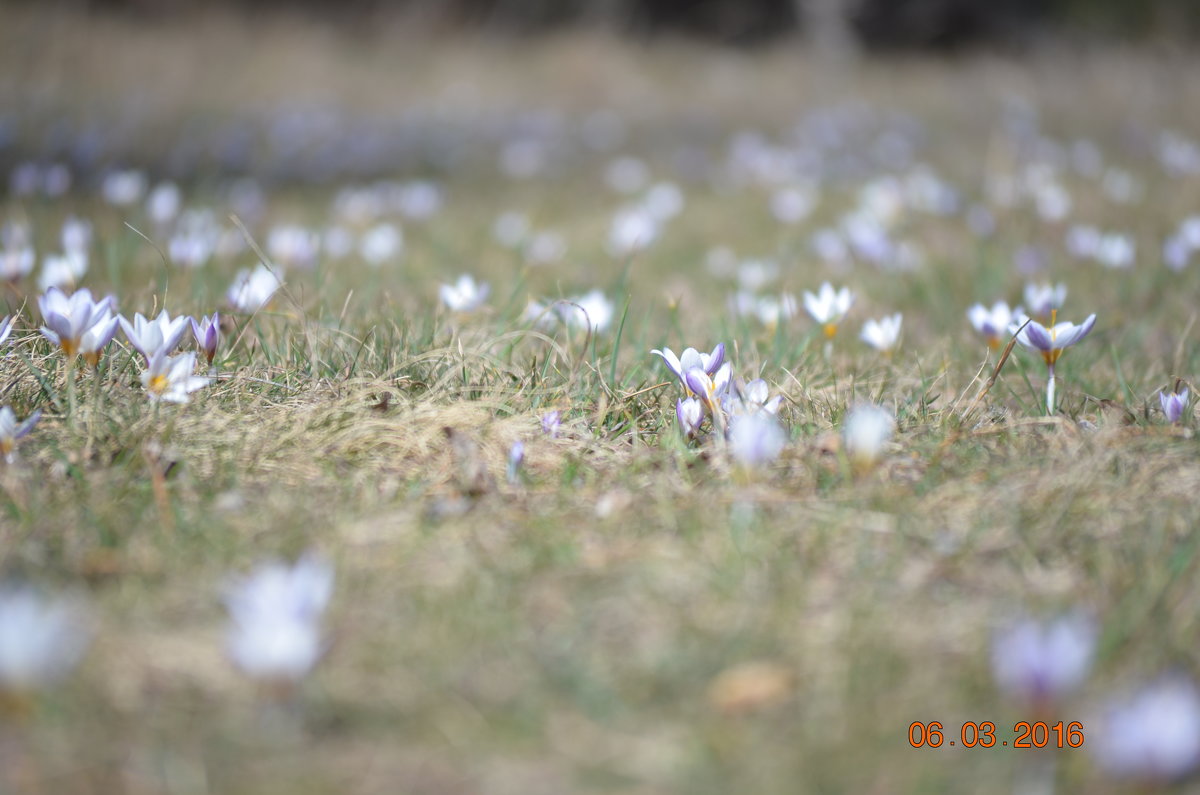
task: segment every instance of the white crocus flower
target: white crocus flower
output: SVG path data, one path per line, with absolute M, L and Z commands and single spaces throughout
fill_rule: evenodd
M 651 350 L 652 354 L 660 356 L 673 375 L 687 388 L 686 373 L 692 369 L 700 369 L 710 376 L 714 375 L 724 362 L 724 353 L 725 349 L 723 343 L 718 343 L 710 353 L 705 353 L 690 347 L 685 349 L 679 357 L 669 348 Z
M 452 311 L 457 312 L 469 313 L 479 309 L 490 294 L 490 284 L 476 282 L 474 278 L 467 274 L 462 274 L 454 284 L 442 284 L 439 288 L 439 296 L 442 304 Z
M 132 324 L 122 316 L 119 321 L 126 337 L 147 362 L 157 353 L 161 351 L 167 354 L 173 353 L 188 330 L 190 318 L 182 315 L 172 319 L 164 308 L 155 319 L 150 320 L 137 313 Z
M 990 309 L 978 303 L 970 307 L 967 312 L 967 316 L 974 329 L 986 339 L 990 348 L 996 349 L 1000 346 L 1001 338 L 1008 333 L 1009 327 L 1015 318 L 1023 313 L 1021 307 L 1011 310 L 1005 301 L 997 301 Z
M 587 329 L 596 332 L 605 330 L 611 322 L 614 312 L 613 303 L 599 290 L 592 290 L 586 294 L 557 304 L 556 307 L 565 322 L 571 327 Z
M 891 412 L 879 406 L 871 404 L 861 404 L 849 410 L 843 424 L 843 435 L 846 452 L 852 463 L 864 469 L 874 466 L 882 457 L 885 447 L 895 430 L 895 419 Z
M 20 247 L 10 247 L 0 250 L 0 279 L 8 281 L 15 281 L 29 274 L 32 270 L 36 261 L 35 249 L 31 246 L 22 246 Z
M 43 267 L 38 279 L 39 288 L 45 292 L 53 288 L 73 287 L 86 273 L 88 266 L 88 261 L 86 257 L 77 253 L 70 253 L 63 255 L 48 255 L 43 262 Z
M 242 312 L 254 313 L 268 305 L 276 291 L 282 286 L 282 282 L 273 270 L 264 263 L 260 263 L 253 271 L 243 269 L 237 275 L 227 294 L 230 304 Z
M 190 394 L 208 385 L 211 379 L 194 375 L 197 353 L 191 352 L 172 357 L 164 349 L 160 349 L 151 358 L 141 376 L 141 380 L 151 400 L 184 404 L 190 402 Z
M 845 316 L 853 304 L 854 296 L 848 288 L 844 287 L 839 290 L 835 290 L 830 283 L 826 282 L 821 285 L 816 295 L 805 290 L 803 297 L 805 307 L 814 320 L 821 325 L 826 336 L 832 338 L 836 333 L 838 324 Z
M 787 442 L 787 435 L 773 415 L 766 413 L 753 413 L 734 416 L 730 421 L 728 440 L 730 453 L 734 460 L 745 467 L 755 467 L 770 463 L 779 456 Z
M 234 583 L 228 590 L 225 600 L 232 622 L 228 638 L 228 652 L 234 663 L 248 675 L 265 682 L 293 684 L 311 671 L 326 649 L 321 637 L 320 620 L 332 595 L 333 571 L 329 564 L 307 556 L 291 567 L 281 563 L 264 565 L 244 579 Z
M 889 353 L 894 349 L 899 339 L 902 317 L 900 313 L 877 320 L 869 319 L 864 325 L 861 332 L 861 339 L 879 351 Z
M 750 414 L 761 412 L 776 415 L 783 400 L 782 394 L 771 398 L 768 384 L 762 378 L 753 380 L 736 390 L 737 394 L 732 394 L 733 389 L 726 393 L 724 403 L 726 413 L 731 415 Z
M 10 694 L 27 694 L 55 683 L 68 674 L 76 665 L 86 649 L 90 638 L 79 608 L 68 598 L 45 598 L 26 588 L 0 590 L 0 689 Z
M 1043 319 L 1048 319 L 1053 311 L 1060 309 L 1064 304 L 1067 293 L 1067 288 L 1065 284 L 1051 285 L 1039 285 L 1030 283 L 1025 286 L 1024 294 L 1026 306 L 1033 317 Z

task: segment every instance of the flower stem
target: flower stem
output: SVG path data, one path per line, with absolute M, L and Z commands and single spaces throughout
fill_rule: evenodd
M 73 433 L 77 426 L 77 395 L 75 374 L 77 357 L 71 354 L 68 358 L 66 373 L 66 382 L 68 401 L 68 427 Z
M 1048 416 L 1053 416 L 1056 411 L 1056 401 L 1055 370 L 1052 363 L 1048 368 L 1047 397 L 1046 407 Z

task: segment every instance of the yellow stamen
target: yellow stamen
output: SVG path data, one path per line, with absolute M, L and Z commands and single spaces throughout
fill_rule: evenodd
M 1053 366 L 1061 354 L 1062 349 L 1058 348 L 1053 348 L 1052 350 L 1043 352 L 1043 357 L 1047 366 Z M 1055 331 L 1057 309 L 1052 307 L 1051 312 L 1050 327 L 1049 331 L 1052 345 L 1056 337 L 1056 329 Z
M 84 352 L 83 357 L 88 365 L 95 369 L 98 365 L 101 355 L 101 351 L 95 351 L 91 352 Z
M 60 345 L 66 357 L 71 358 L 77 354 L 78 350 L 78 344 L 76 340 L 65 338 L 60 339 Z
M 828 338 L 833 338 L 837 331 L 837 325 L 834 323 L 826 323 L 823 327 L 824 334 Z
M 989 349 L 994 351 L 999 349 L 1001 345 L 1001 340 L 997 337 L 989 337 L 987 342 Z
M 156 394 L 162 394 L 168 386 L 169 381 L 166 375 L 159 374 L 151 377 L 148 387 L 148 390 Z

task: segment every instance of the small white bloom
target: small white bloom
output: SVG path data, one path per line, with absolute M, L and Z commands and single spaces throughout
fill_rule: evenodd
M 19 693 L 26 693 L 56 683 L 74 668 L 89 644 L 89 634 L 79 608 L 73 601 L 65 598 L 44 598 L 29 589 L 7 589 L 0 592 L 0 690 Z
M 732 416 L 730 420 L 728 441 L 730 453 L 736 461 L 745 466 L 758 466 L 772 462 L 780 455 L 787 441 L 787 435 L 773 415 L 763 412 Z
M 1052 310 L 1060 309 L 1064 304 L 1067 293 L 1067 288 L 1065 284 L 1051 285 L 1038 285 L 1030 283 L 1025 286 L 1025 303 L 1029 311 L 1034 317 L 1041 318 L 1049 317 Z
M 228 652 L 234 663 L 248 675 L 264 681 L 296 682 L 312 670 L 326 649 L 321 637 L 320 620 L 332 594 L 333 570 L 328 564 L 314 558 L 303 558 L 292 567 L 279 563 L 265 565 L 230 587 L 225 600 L 232 622 L 228 638 Z
M 190 402 L 190 394 L 207 386 L 211 379 L 194 375 L 197 356 L 196 352 L 188 352 L 174 357 L 168 356 L 166 350 L 160 349 L 151 358 L 141 376 L 141 380 L 150 400 L 185 404 Z
M 88 268 L 88 260 L 86 256 L 79 254 L 67 254 L 65 255 L 49 255 L 45 257 L 42 270 L 38 279 L 39 288 L 44 292 L 54 288 L 74 287 L 85 274 Z
M 403 252 L 404 244 L 403 233 L 399 227 L 391 223 L 380 223 L 367 230 L 362 236 L 359 243 L 359 254 L 369 265 L 377 267 L 399 258 Z
M 599 290 L 592 290 L 584 295 L 573 298 L 568 301 L 558 302 L 556 307 L 566 324 L 574 328 L 589 329 L 593 332 L 604 331 L 611 322 L 614 312 L 614 304 Z
M 150 193 L 146 202 L 146 212 L 151 221 L 160 226 L 168 224 L 178 215 L 182 206 L 182 194 L 178 185 L 170 181 L 165 181 L 157 185 Z
M 899 312 L 891 316 L 885 317 L 877 321 L 872 319 L 867 320 L 861 331 L 861 339 L 865 342 L 881 352 L 889 352 L 893 350 L 898 342 L 901 328 L 902 316 Z
M 102 195 L 107 203 L 117 206 L 127 206 L 137 203 L 145 193 L 147 185 L 146 175 L 141 171 L 131 169 L 111 172 L 105 176 L 101 188 Z
M 608 251 L 615 257 L 625 257 L 642 250 L 653 244 L 659 235 L 659 221 L 652 215 L 641 207 L 631 207 L 620 210 L 614 217 L 610 229 L 608 244 Z
M 848 288 L 844 287 L 839 290 L 835 290 L 830 283 L 826 282 L 821 285 L 816 295 L 806 290 L 803 295 L 804 306 L 811 316 L 817 323 L 822 325 L 826 335 L 832 337 L 836 332 L 836 327 L 848 312 L 854 302 L 854 296 Z
M 261 262 L 254 271 L 243 269 L 237 275 L 227 294 L 229 303 L 241 311 L 252 313 L 266 306 L 276 291 L 282 286 L 282 282 L 272 269 Z
M 1003 301 L 997 301 L 990 309 L 981 304 L 975 304 L 968 309 L 967 314 L 969 321 L 976 331 L 986 338 L 990 347 L 995 348 L 999 347 L 1001 337 L 1009 333 L 1009 327 L 1017 316 L 1023 312 L 1019 306 L 1014 310 L 1009 308 L 1008 304 Z
M 8 281 L 15 281 L 29 274 L 32 270 L 36 261 L 35 249 L 31 246 L 13 246 L 0 251 L 0 279 Z
M 268 232 L 266 250 L 273 262 L 286 266 L 304 269 L 313 268 L 320 254 L 320 240 L 318 232 L 298 224 L 282 224 L 272 227 Z
M 472 312 L 480 308 L 490 293 L 490 285 L 483 283 L 477 283 L 470 274 L 462 274 L 454 284 L 442 284 L 439 288 L 439 297 L 443 305 L 451 311 L 467 313 Z
M 850 409 L 843 422 L 843 435 L 846 452 L 852 461 L 859 465 L 873 465 L 882 457 L 885 447 L 895 431 L 895 420 L 893 414 L 882 407 L 872 404 L 861 404 Z
M 183 315 L 172 318 L 164 308 L 155 319 L 149 320 L 137 312 L 132 323 L 122 316 L 118 318 L 122 329 L 128 340 L 147 362 L 161 351 L 166 354 L 172 354 L 188 330 L 191 318 Z

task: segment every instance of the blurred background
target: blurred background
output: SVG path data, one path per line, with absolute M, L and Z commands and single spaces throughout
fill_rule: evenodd
M 1153 37 L 1187 38 L 1196 34 L 1199 0 L 242 0 L 76 0 L 54 4 L 65 10 L 86 13 L 120 13 L 151 20 L 217 11 L 261 15 L 284 11 L 350 26 L 374 26 L 383 21 L 425 26 L 443 31 L 474 30 L 532 34 L 578 26 L 602 26 L 625 35 L 645 37 L 676 33 L 744 46 L 799 34 L 812 38 L 831 37 L 871 49 L 900 48 L 953 48 L 981 44 L 1021 45 L 1043 36 L 1099 36 L 1126 39 Z M 49 3 L 26 0 L 21 4 L 45 6 Z

